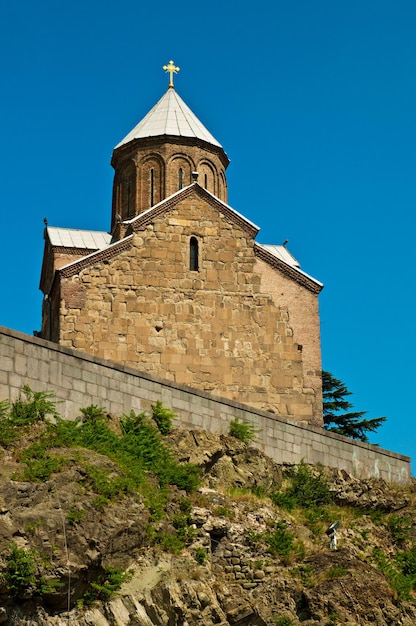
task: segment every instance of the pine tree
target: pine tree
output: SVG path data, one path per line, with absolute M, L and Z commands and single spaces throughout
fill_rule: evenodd
M 330 431 L 343 435 L 347 437 L 365 442 L 369 441 L 366 433 L 376 431 L 379 427 L 387 418 L 383 417 L 368 419 L 362 418 L 368 411 L 348 411 L 354 408 L 352 404 L 345 398 L 352 394 L 341 380 L 335 378 L 330 372 L 322 371 L 323 399 L 323 410 L 324 428 Z

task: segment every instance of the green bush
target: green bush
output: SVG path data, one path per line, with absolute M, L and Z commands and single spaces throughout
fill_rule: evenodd
M 196 560 L 198 564 L 203 565 L 207 559 L 208 555 L 206 549 L 201 547 L 197 547 L 195 550 L 195 560 Z
M 412 600 L 412 592 L 416 587 L 416 546 L 412 550 L 400 553 L 394 558 L 390 558 L 385 555 L 380 548 L 374 548 L 373 552 L 373 556 L 377 565 L 387 578 L 391 587 L 397 594 L 400 599 Z
M 408 516 L 400 516 L 393 514 L 387 519 L 387 527 L 396 543 L 401 544 L 407 540 L 410 536 L 412 528 L 412 519 Z
M 290 480 L 290 485 L 282 492 L 273 492 L 270 497 L 277 506 L 290 510 L 296 507 L 308 507 L 330 503 L 332 498 L 327 479 L 322 471 L 317 474 L 306 464 L 302 463 L 292 469 L 289 476 Z
M 271 553 L 276 554 L 282 557 L 288 557 L 294 549 L 294 537 L 292 533 L 288 531 L 284 522 L 278 522 L 272 532 L 265 533 L 265 539 Z
M 232 420 L 229 426 L 229 435 L 230 435 L 238 439 L 244 443 L 247 444 L 254 442 L 257 438 L 257 434 L 261 431 L 255 428 L 250 422 L 245 420 L 240 421 L 236 418 Z
M 19 437 L 19 433 L 17 428 L 15 428 L 10 418 L 10 404 L 8 400 L 0 401 L 0 446 L 7 448 L 11 446 Z
M 46 391 L 39 392 L 35 392 L 26 384 L 21 390 L 17 399 L 10 404 L 8 400 L 0 401 L 0 446 L 9 447 L 15 443 L 21 436 L 21 430 L 19 433 L 19 428 L 41 421 L 45 421 L 47 414 L 57 419 L 59 416 L 56 410 L 56 402 L 53 402 L 54 394 Z
M 16 543 L 9 544 L 10 554 L 7 561 L 7 566 L 4 578 L 11 594 L 18 596 L 23 591 L 29 591 L 37 595 L 43 595 L 52 593 L 62 585 L 58 579 L 54 579 L 46 580 L 41 574 L 42 565 L 45 566 L 44 562 L 36 551 L 32 549 L 19 548 Z
M 120 589 L 123 583 L 131 579 L 134 572 L 133 570 L 124 571 L 120 568 L 110 567 L 102 569 L 95 581 L 90 583 L 90 586 L 88 590 L 84 595 L 81 602 L 78 604 L 85 605 L 89 605 L 98 600 L 106 601 L 113 597 Z
M 54 418 L 58 416 L 56 408 L 56 402 L 51 399 L 55 397 L 53 393 L 45 391 L 35 392 L 26 384 L 22 389 L 18 398 L 12 404 L 10 410 L 10 420 L 16 425 L 25 425 L 32 424 L 39 421 L 45 421 L 46 416 L 50 415 Z
M 407 576 L 413 577 L 416 583 L 416 545 L 414 545 L 411 550 L 406 551 L 402 552 L 398 555 L 399 560 L 403 574 Z
M 167 408 L 163 407 L 162 402 L 158 400 L 155 405 L 152 405 L 152 418 L 155 422 L 159 430 L 162 435 L 168 435 L 172 431 L 173 427 L 173 422 L 176 417 L 175 413 L 171 410 Z
M 31 588 L 35 591 L 37 579 L 36 577 L 37 567 L 35 553 L 29 549 L 19 548 L 15 542 L 9 546 L 10 550 L 10 555 L 7 564 L 7 568 L 5 574 L 5 579 L 10 590 L 14 595 L 18 595 L 22 590 Z

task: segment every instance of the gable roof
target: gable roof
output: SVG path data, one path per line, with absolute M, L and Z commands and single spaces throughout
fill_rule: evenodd
M 222 149 L 221 145 L 205 127 L 202 123 L 180 97 L 174 89 L 170 88 L 147 114 L 124 138 L 115 148 L 116 149 L 136 139 L 146 138 L 166 135 L 173 136 L 200 139 Z
M 233 222 L 255 237 L 259 231 L 260 228 L 241 214 L 201 186 L 196 181 L 190 185 L 178 191 L 130 220 L 122 222 L 129 226 L 133 231 L 140 230 L 152 221 L 157 217 L 167 212 L 176 206 L 177 203 L 189 197 L 195 193 L 205 200 L 211 206 L 222 213 Z

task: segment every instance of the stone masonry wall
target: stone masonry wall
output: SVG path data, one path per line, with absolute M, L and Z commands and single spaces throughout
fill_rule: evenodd
M 26 384 L 36 391 L 44 390 L 53 391 L 60 402 L 58 406 L 60 414 L 67 419 L 73 419 L 79 415 L 79 409 L 94 403 L 114 414 L 127 413 L 132 409 L 138 412 L 150 410 L 152 404 L 160 399 L 166 407 L 173 409 L 178 416 L 177 426 L 183 428 L 201 428 L 216 433 L 224 433 L 228 431 L 230 421 L 235 418 L 248 420 L 260 430 L 256 446 L 279 463 L 299 463 L 302 459 L 306 462 L 340 468 L 362 478 L 375 476 L 397 484 L 406 484 L 410 479 L 410 458 L 337 435 L 317 427 L 307 426 L 254 409 L 234 401 L 222 398 L 91 356 L 49 342 L 0 327 L 0 400 L 17 398 L 21 387 Z
M 321 357 L 319 302 L 317 296 L 294 281 L 276 271 L 261 259 L 257 259 L 255 271 L 261 276 L 261 292 L 270 293 L 276 305 L 286 308 L 293 331 L 293 338 L 302 356 L 304 387 L 314 389 L 316 396 L 316 411 L 320 414 L 322 410 L 321 371 L 322 373 Z
M 74 275 L 61 278 L 61 306 L 59 343 L 154 374 L 244 403 L 259 409 L 318 425 L 323 423 L 319 381 L 315 376 L 320 367 L 318 315 L 316 303 L 317 296 L 273 270 L 277 288 L 291 293 L 289 308 L 286 297 L 272 294 L 268 285 L 263 289 L 254 251 L 252 234 L 221 216 L 197 195 L 182 201 L 167 214 L 157 218 L 134 236 L 130 248 L 109 261 L 97 262 Z M 189 265 L 189 242 L 192 235 L 200 241 L 199 271 L 191 271 Z M 312 329 L 313 346 L 304 328 L 305 318 Z M 309 372 L 305 378 L 304 358 Z M 309 306 L 307 318 L 303 317 Z

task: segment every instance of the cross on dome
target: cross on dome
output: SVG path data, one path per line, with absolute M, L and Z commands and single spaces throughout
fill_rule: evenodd
M 168 64 L 169 65 L 164 65 L 162 69 L 169 73 L 170 75 L 169 88 L 174 88 L 173 77 L 174 73 L 176 73 L 180 71 L 179 67 L 175 66 L 173 60 L 170 60 Z

